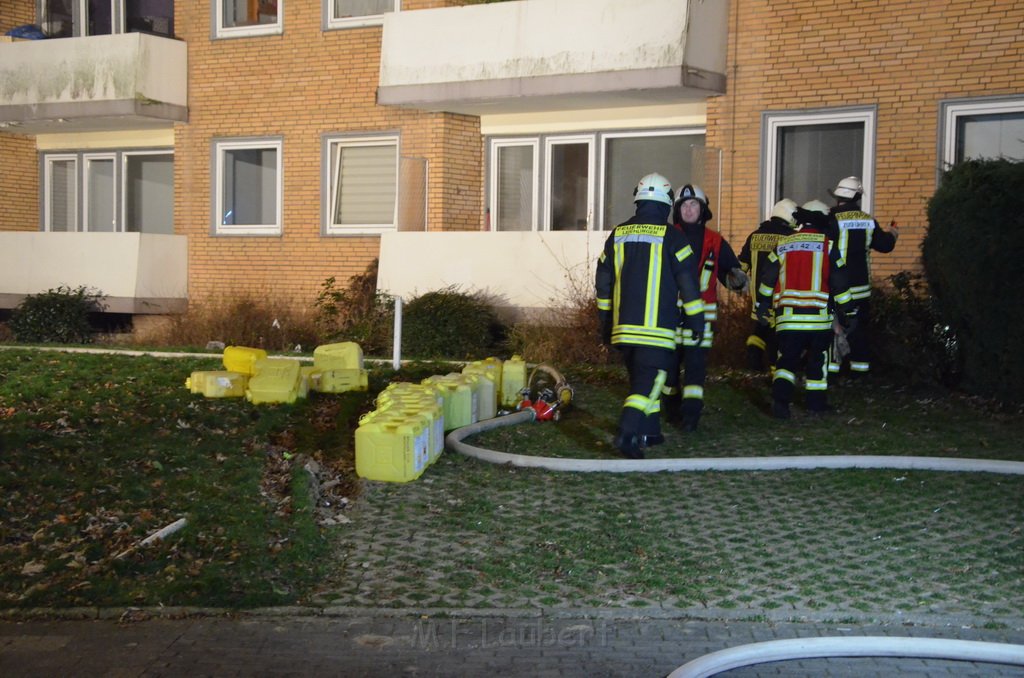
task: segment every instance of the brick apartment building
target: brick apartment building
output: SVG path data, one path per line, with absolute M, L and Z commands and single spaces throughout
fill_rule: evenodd
M 381 287 L 405 295 L 453 284 L 490 291 L 513 307 L 544 306 L 559 295 L 566 275 L 585 280 L 603 232 L 629 215 L 634 182 L 647 171 L 661 171 L 679 185 L 695 180 L 710 194 L 717 227 L 737 248 L 779 197 L 825 199 L 839 177 L 863 176 L 868 210 L 903 227 L 897 251 L 876 259 L 877 275 L 918 268 L 926 205 L 943 167 L 969 156 L 1024 157 L 1024 5 L 1008 0 L 927 2 L 715 0 L 649 0 L 641 13 L 623 0 L 521 0 L 483 4 L 451 0 L 5 0 L 0 31 L 33 24 L 51 39 L 0 42 L 0 307 L 11 308 L 25 295 L 67 283 L 103 289 L 112 311 L 141 315 L 179 312 L 189 304 L 248 292 L 309 305 L 326 277 L 345 280 L 379 257 Z

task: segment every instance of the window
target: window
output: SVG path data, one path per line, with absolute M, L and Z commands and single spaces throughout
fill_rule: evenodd
M 143 32 L 170 37 L 174 35 L 174 0 L 42 0 L 40 24 L 44 33 L 51 37 L 70 37 L 132 32 Z
M 399 11 L 400 0 L 325 0 L 326 28 L 343 28 L 376 25 L 382 24 L 383 14 Z
M 816 198 L 830 204 L 833 200 L 829 191 L 845 176 L 859 176 L 866 187 L 871 187 L 873 175 L 875 109 L 849 109 L 818 113 L 766 113 L 763 117 L 764 156 L 763 161 L 762 212 L 767 215 L 774 203 L 785 197 L 800 204 Z M 862 206 L 870 213 L 871 190 L 865 192 Z
M 214 173 L 216 179 L 214 232 L 218 234 L 259 235 L 279 235 L 282 229 L 281 222 L 282 189 L 281 140 L 262 139 L 246 141 L 216 142 L 216 165 Z
M 215 35 L 220 38 L 235 37 L 247 37 L 263 35 L 280 34 L 283 29 L 281 14 L 284 0 L 215 0 Z
M 45 154 L 43 158 L 43 203 L 42 226 L 45 231 L 133 232 L 173 234 L 173 154 L 167 150 L 117 151 Z
M 588 230 L 593 214 L 593 186 L 594 162 L 593 141 L 592 137 L 552 137 L 547 140 L 546 152 L 547 162 L 545 194 L 550 196 L 545 214 L 545 228 L 552 231 L 571 230 Z
M 1024 159 L 1024 97 L 947 102 L 942 105 L 942 117 L 940 124 L 942 131 L 942 165 L 947 168 L 967 159 L 1002 158 L 1019 161 Z
M 633 191 L 639 178 L 651 172 L 660 172 L 680 185 L 691 182 L 707 186 L 718 179 L 704 176 L 705 136 L 702 130 L 654 130 L 639 132 L 610 132 L 563 136 L 489 139 L 488 213 L 491 229 L 499 231 L 562 230 L 609 230 L 634 214 Z
M 325 233 L 332 235 L 359 233 L 378 233 L 395 229 L 398 198 L 398 136 L 362 137 L 335 137 L 325 138 L 325 164 L 328 201 L 325 207 Z

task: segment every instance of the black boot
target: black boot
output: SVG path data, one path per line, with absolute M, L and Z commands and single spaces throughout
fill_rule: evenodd
M 789 404 L 787 402 L 775 399 L 772 403 L 772 416 L 777 419 L 791 419 L 791 414 Z
M 629 459 L 644 459 L 644 454 L 640 446 L 639 437 L 635 434 L 621 434 L 615 437 L 615 445 L 624 456 Z

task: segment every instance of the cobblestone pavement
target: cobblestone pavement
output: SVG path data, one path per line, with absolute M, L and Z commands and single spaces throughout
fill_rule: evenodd
M 1024 632 L 964 629 L 959 627 L 922 628 L 901 626 L 727 622 L 637 618 L 494 615 L 444 618 L 382 614 L 349 610 L 340 616 L 261 615 L 230 618 L 153 619 L 126 623 L 113 620 L 0 622 L 0 674 L 8 678 L 23 676 L 386 676 L 665 676 L 688 661 L 723 648 L 783 638 L 873 635 L 909 637 L 920 636 L 1024 644 Z M 1023 676 L 1024 668 L 1019 666 L 898 658 L 858 658 L 801 660 L 747 667 L 719 674 L 723 676 L 838 676 L 849 677 L 892 676 L 930 678 L 961 676 Z

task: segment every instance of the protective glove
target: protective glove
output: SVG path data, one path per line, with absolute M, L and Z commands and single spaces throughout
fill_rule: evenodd
M 756 307 L 756 316 L 758 324 L 763 327 L 768 327 L 770 324 L 770 313 L 771 309 L 769 305 L 762 303 L 758 303 Z
M 612 320 L 611 313 L 607 311 L 599 311 L 599 322 L 601 343 L 608 346 L 611 346 L 612 328 Z
M 705 324 L 704 313 L 700 312 L 694 315 L 683 315 L 681 319 L 681 325 L 684 329 L 689 330 L 691 339 L 694 343 L 699 345 L 703 337 Z
M 730 290 L 746 292 L 749 288 L 749 278 L 746 273 L 739 268 L 732 268 L 726 275 L 727 286 Z
M 856 309 L 845 312 L 841 309 L 836 312 L 836 317 L 840 326 L 844 329 L 844 334 L 848 335 L 855 330 L 857 323 Z

